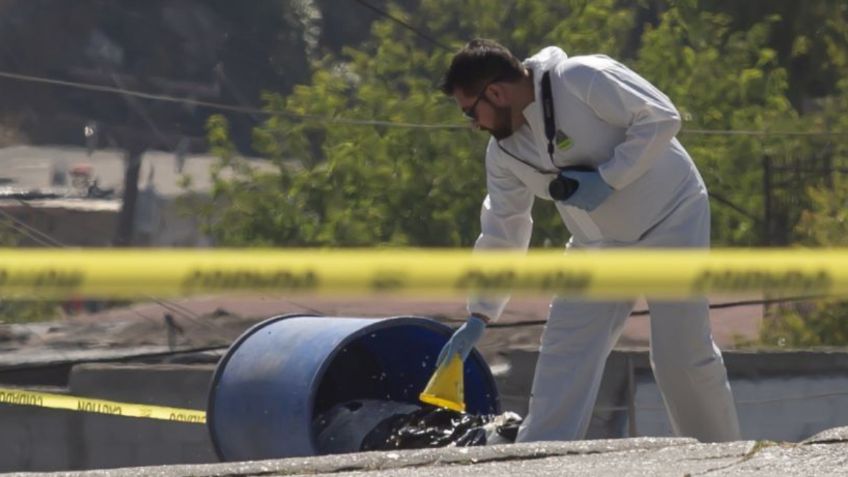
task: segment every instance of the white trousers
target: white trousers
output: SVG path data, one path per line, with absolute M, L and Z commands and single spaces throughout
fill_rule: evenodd
M 600 385 L 606 360 L 622 331 L 624 323 L 634 305 L 634 301 L 604 302 L 557 298 L 551 304 L 548 320 L 543 335 L 532 388 L 528 413 L 519 430 L 517 442 L 584 439 L 588 428 Z M 741 440 L 738 419 L 721 352 L 714 342 L 710 328 L 708 302 L 704 299 L 681 301 L 655 300 L 648 298 L 650 317 L 650 351 L 653 373 L 664 400 L 674 432 L 679 436 L 693 437 L 704 442 Z M 635 246 L 703 247 L 709 244 L 709 209 L 706 195 L 699 195 L 686 202 L 668 219 Z

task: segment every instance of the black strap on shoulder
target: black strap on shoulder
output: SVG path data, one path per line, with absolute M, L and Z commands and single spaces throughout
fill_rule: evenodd
M 541 81 L 543 114 L 545 130 L 545 135 L 548 141 L 547 150 L 552 162 L 555 148 L 554 143 L 556 132 L 554 109 L 550 76 L 550 72 L 546 71 L 543 75 Z

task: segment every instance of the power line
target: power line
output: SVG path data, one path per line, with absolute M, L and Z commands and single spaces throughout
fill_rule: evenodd
M 0 71 L 0 77 L 22 81 L 68 87 L 98 92 L 123 95 L 155 101 L 161 101 L 239 113 L 256 114 L 267 116 L 283 116 L 301 120 L 337 124 L 363 126 L 378 126 L 427 129 L 469 129 L 469 124 L 434 124 L 372 120 L 363 120 L 331 117 L 303 114 L 299 114 L 283 111 L 270 111 L 252 107 L 197 100 L 191 98 L 149 93 L 113 87 L 20 74 Z
M 128 105 L 134 110 L 158 139 L 164 144 L 173 143 L 167 139 L 155 123 L 148 113 L 146 108 L 133 97 L 125 94 L 123 96 Z M 117 74 L 113 71 L 111 74 L 112 79 L 120 90 L 126 90 Z
M 0 222 L 0 225 L 4 225 L 34 241 L 36 243 L 47 248 L 67 248 L 68 246 L 46 234 L 26 224 L 0 208 L 0 214 L 12 223 L 6 224 Z M 218 325 L 208 323 L 195 313 L 188 309 L 148 295 L 147 298 L 162 306 L 163 308 L 183 317 L 192 322 L 214 330 L 218 333 L 224 332 Z M 146 316 L 137 311 L 133 310 L 134 313 L 148 320 L 155 320 L 155 318 Z
M 58 246 L 47 242 L 47 241 L 38 235 L 45 235 L 36 229 L 25 224 L 15 219 L 12 215 L 1 209 L 0 210 L 0 214 L 7 219 L 10 223 L 2 223 L 19 234 L 24 236 L 45 247 L 53 247 Z M 61 242 L 53 241 L 57 244 Z
M 698 129 L 682 129 L 679 134 L 715 135 L 742 136 L 831 136 L 848 136 L 848 132 L 832 131 L 781 131 L 759 130 L 720 130 Z
M 0 226 L 4 226 L 46 248 L 69 248 L 69 246 L 47 234 L 17 219 L 11 214 L 0 208 L 0 216 L 5 217 L 8 222 L 0 221 Z M 144 296 L 168 311 L 191 322 L 202 326 L 213 331 L 221 337 L 225 337 L 226 329 L 213 322 L 208 322 L 199 315 L 189 308 L 174 302 L 163 300 L 153 296 L 146 295 Z M 143 314 L 137 310 L 130 309 L 131 312 L 150 322 L 156 324 L 160 323 L 157 319 Z M 320 315 L 324 314 L 316 309 L 288 300 L 290 303 Z M 32 208 L 25 201 L 19 200 L 22 205 Z M 43 339 L 39 337 L 41 341 L 46 343 Z
M 709 198 L 717 202 L 722 205 L 726 206 L 730 208 L 741 215 L 758 224 L 762 222 L 762 219 L 734 203 L 722 195 L 712 191 L 709 191 Z
M 823 399 L 848 396 L 848 392 L 840 391 L 827 392 L 805 395 L 793 395 L 764 399 L 743 399 L 735 400 L 735 405 L 754 405 L 771 404 L 792 401 L 804 401 L 816 399 Z M 599 405 L 595 409 L 605 412 L 618 411 L 629 411 L 629 406 L 603 406 Z M 636 411 L 666 411 L 666 406 L 645 405 L 636 407 L 635 408 Z
M 848 135 L 848 132 L 835 132 L 831 131 L 817 132 L 796 131 L 740 130 L 719 130 L 697 129 L 688 129 L 679 131 L 684 134 L 709 135 L 732 135 L 755 136 L 799 136 Z M 444 49 L 450 51 L 451 49 L 422 31 L 385 11 L 378 8 L 362 0 L 353 0 L 357 3 L 389 19 L 413 32 L 431 43 Z
M 39 230 L 19 220 L 1 208 L 0 213 L 7 221 L 0 221 L 0 226 L 4 226 L 32 240 L 36 243 L 47 248 L 68 248 L 68 246 Z M 171 302 L 148 295 L 146 297 L 165 309 L 194 323 L 205 327 L 224 337 L 225 330 L 217 324 L 208 322 L 192 310 L 175 302 Z M 120 358 L 98 359 L 84 361 L 118 361 L 139 358 L 168 356 L 199 351 L 226 349 L 228 345 L 176 350 L 127 356 Z M 160 324 L 156 318 L 146 315 L 137 310 L 130 308 L 132 313 L 153 324 Z M 56 350 L 67 363 L 72 361 L 67 355 L 60 350 Z M 319 314 L 324 314 L 317 310 L 292 302 L 296 305 Z M 48 344 L 46 340 L 35 333 L 36 338 L 44 344 Z M 0 368 L 0 372 L 11 369 L 20 369 L 16 367 Z M 29 205 L 21 201 L 25 205 Z
M 813 295 L 811 296 L 797 296 L 771 299 L 753 300 L 747 300 L 710 304 L 709 309 L 719 309 L 732 308 L 745 306 L 768 305 L 779 304 L 830 298 L 826 295 Z M 548 320 L 535 320 L 510 323 L 491 323 L 487 328 L 516 328 L 545 325 Z M 628 316 L 646 316 L 650 314 L 649 310 L 635 310 Z M 448 320 L 452 322 L 464 322 L 464 320 Z
M 199 100 L 186 97 L 178 97 L 99 85 L 0 71 L 0 78 L 4 78 L 27 82 L 39 83 L 133 97 L 154 101 L 168 102 L 231 112 L 267 116 L 283 116 L 302 121 L 357 126 L 373 126 L 418 129 L 443 130 L 470 130 L 471 123 L 421 123 L 381 120 L 355 119 L 292 113 L 285 111 L 270 111 L 250 106 L 243 106 Z M 755 136 L 767 137 L 772 136 L 848 136 L 848 132 L 834 131 L 782 131 L 681 129 L 680 134 L 704 135 Z
M 55 363 L 57 362 L 4 366 L 0 367 L 0 372 L 13 371 L 27 371 L 53 367 L 69 363 L 75 364 L 86 363 L 122 362 L 140 359 L 157 358 L 168 357 L 183 354 L 200 353 L 214 351 L 219 351 L 227 349 L 229 345 L 214 345 L 204 347 L 186 348 L 179 350 L 171 350 L 167 351 L 130 354 L 116 357 L 92 358 L 73 360 L 66 359 L 66 363 Z
M 36 234 L 49 243 L 50 244 L 45 244 L 36 239 L 36 242 L 49 247 L 56 247 L 65 248 L 69 246 L 47 234 L 21 221 L 19 221 L 12 215 L 0 209 L 0 213 L 7 218 L 15 222 L 20 226 Z M 18 203 L 30 210 L 35 209 L 26 200 L 18 199 Z
M 357 3 L 373 11 L 386 18 L 391 20 L 414 33 L 424 39 L 436 46 L 451 52 L 451 48 L 436 40 L 430 35 L 394 16 L 385 11 L 378 8 L 362 0 L 353 0 Z
M 34 232 L 45 235 L 34 228 L 20 222 L 13 216 L 0 208 L 0 212 L 7 220 L 0 222 L 0 224 L 36 242 L 48 247 L 52 246 L 36 235 Z M 33 336 L 44 345 L 48 345 L 47 340 L 45 339 L 37 333 L 33 334 Z M 63 359 L 68 360 L 68 356 L 59 348 L 57 352 Z M 59 243 L 57 240 L 53 242 Z

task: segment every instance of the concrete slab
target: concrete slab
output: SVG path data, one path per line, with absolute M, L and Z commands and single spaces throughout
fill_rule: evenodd
M 809 438 L 804 441 L 805 444 L 828 443 L 844 442 L 848 443 L 848 427 L 838 427 L 823 431 Z
M 422 477 L 510 477 L 517 476 L 550 477 L 567 475 L 628 477 L 633 476 L 695 476 L 699 475 L 722 476 L 807 476 L 846 475 L 844 453 L 846 449 L 835 446 L 805 447 L 774 447 L 748 453 L 738 453 L 745 447 L 701 444 L 694 446 L 674 447 L 661 449 L 633 450 L 600 454 L 581 454 L 496 462 L 485 462 L 474 465 L 427 467 L 409 467 L 390 471 L 374 472 L 353 471 L 328 474 L 308 474 L 314 477 L 324 476 L 343 477 L 365 476 Z M 703 447 L 716 447 L 725 451 L 706 456 L 699 454 Z
M 561 443 L 539 443 L 477 448 L 453 448 L 412 451 L 380 452 L 309 458 L 203 465 L 133 468 L 75 473 L 57 473 L 52 476 L 121 477 L 151 476 L 166 477 L 196 476 L 201 477 L 272 475 L 279 476 L 402 476 L 406 477 L 431 476 L 460 477 L 469 476 L 504 476 L 617 475 L 621 476 L 740 475 L 762 476 L 799 475 L 848 475 L 848 443 L 799 445 L 763 443 L 749 441 L 719 444 L 700 444 L 688 439 L 661 439 L 639 438 L 608 441 L 588 441 Z
M 377 452 L 251 462 L 130 468 L 44 474 L 2 474 L 7 476 L 98 477 L 243 477 L 252 476 L 413 477 L 533 476 L 538 477 L 570 475 L 660 476 L 730 475 L 753 476 L 817 476 L 848 475 L 848 443 L 842 442 L 823 444 L 796 444 L 748 441 L 706 444 L 683 438 L 636 438 L 632 439 L 533 443 L 471 448 L 454 448 Z
M 129 468 L 80 472 L 64 472 L 49 474 L 54 477 L 71 476 L 94 477 L 98 476 L 121 477 L 155 476 L 160 477 L 211 477 L 265 475 L 289 476 L 294 475 L 336 474 L 351 472 L 375 472 L 379 475 L 392 475 L 381 473 L 408 468 L 425 468 L 433 470 L 445 466 L 455 469 L 459 466 L 514 461 L 518 462 L 564 456 L 618 453 L 636 451 L 654 451 L 679 446 L 692 446 L 697 441 L 687 438 L 645 438 L 560 442 L 551 442 L 475 447 L 372 452 L 250 462 Z M 28 473 L 16 475 L 34 476 L 39 474 Z
M 711 472 L 718 467 L 731 465 L 741 458 L 745 446 L 732 446 L 717 454 L 704 457 L 697 454 L 698 447 L 683 446 L 658 449 L 636 449 L 598 454 L 580 454 L 548 457 L 544 458 L 486 462 L 461 467 L 451 466 L 406 468 L 378 474 L 382 476 L 413 477 L 484 477 L 497 476 L 512 477 L 517 475 L 538 477 L 571 475 L 592 476 L 669 476 L 694 475 Z M 330 474 L 316 474 L 336 477 L 371 476 L 376 474 L 360 472 L 345 472 Z

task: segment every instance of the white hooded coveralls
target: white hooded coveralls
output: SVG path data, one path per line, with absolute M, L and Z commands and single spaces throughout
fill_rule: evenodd
M 681 118 L 669 98 L 636 73 L 608 57 L 600 55 L 569 57 L 558 47 L 547 47 L 523 63 L 532 72 L 537 98 L 522 111 L 527 122 L 498 145 L 492 138 L 486 150 L 487 195 L 481 208 L 481 232 L 474 250 L 494 248 L 527 249 L 532 231 L 531 210 L 535 197 L 551 200 L 547 188 L 558 166 L 592 165 L 615 191 L 591 213 L 557 202 L 556 206 L 571 235 L 568 248 L 647 247 L 709 247 L 710 217 L 707 191 L 698 170 L 676 137 Z M 588 428 L 607 356 L 616 342 L 634 305 L 633 301 L 603 302 L 558 298 L 552 302 L 542 340 L 532 390 L 528 415 L 519 430 L 518 441 L 583 439 Z M 651 364 L 675 433 L 705 441 L 724 441 L 740 439 L 738 420 L 722 357 L 711 336 L 707 300 L 665 301 L 648 299 L 651 318 Z M 552 161 L 548 154 L 541 103 L 541 79 L 545 71 L 550 72 L 558 142 Z M 509 297 L 474 297 L 469 300 L 469 311 L 497 320 Z

